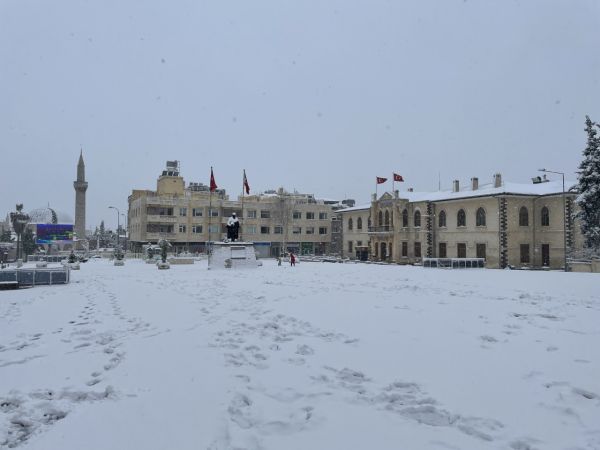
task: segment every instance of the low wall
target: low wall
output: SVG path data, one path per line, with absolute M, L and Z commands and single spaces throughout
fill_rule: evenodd
M 595 273 L 600 273 L 600 260 L 594 260 L 590 261 L 573 261 L 569 262 L 569 267 L 572 272 Z

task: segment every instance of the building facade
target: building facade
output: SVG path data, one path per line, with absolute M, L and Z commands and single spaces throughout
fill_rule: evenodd
M 144 244 L 156 244 L 160 239 L 168 239 L 177 252 L 204 252 L 208 241 L 219 241 L 226 238 L 226 221 L 234 211 L 240 219 L 240 239 L 254 242 L 260 257 L 276 256 L 288 250 L 298 254 L 311 254 L 322 255 L 330 253 L 332 236 L 331 224 L 338 202 L 317 199 L 311 194 L 289 193 L 282 189 L 242 197 L 231 201 L 224 190 L 217 190 L 211 194 L 209 187 L 201 183 L 186 183 L 179 172 L 179 164 L 172 160 L 159 177 L 156 190 L 133 190 L 129 197 L 128 220 L 129 250 L 141 252 Z
M 573 223 L 572 216 L 576 192 L 562 193 L 562 184 L 554 182 L 539 182 L 532 184 L 503 183 L 500 174 L 495 174 L 491 184 L 480 186 L 477 178 L 472 178 L 470 186 L 461 190 L 458 179 L 453 182 L 453 191 L 385 193 L 378 198 L 373 197 L 368 213 L 369 259 L 379 261 L 387 261 L 403 264 L 420 263 L 424 257 L 439 258 L 485 258 L 487 267 L 502 268 L 509 266 L 562 268 L 566 252 L 582 248 L 583 242 L 579 226 Z M 343 222 L 346 256 L 351 257 L 351 246 L 364 239 L 364 232 L 357 235 L 356 222 L 360 216 L 364 222 L 365 209 L 350 208 L 339 212 Z

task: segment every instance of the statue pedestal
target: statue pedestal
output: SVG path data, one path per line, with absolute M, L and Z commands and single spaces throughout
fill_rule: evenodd
M 257 260 L 253 242 L 216 242 L 212 244 L 212 253 L 210 256 L 208 266 L 209 269 L 230 269 L 255 268 L 259 266 Z

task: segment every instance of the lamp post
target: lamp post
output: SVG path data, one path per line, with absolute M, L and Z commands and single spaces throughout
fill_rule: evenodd
M 565 174 L 562 172 L 549 170 L 544 168 L 540 169 L 537 170 L 545 173 L 549 173 L 560 174 L 562 177 L 562 192 L 563 214 L 563 235 L 564 257 L 564 271 L 566 272 L 568 271 L 567 262 L 567 244 L 566 213 L 565 190 L 565 177 L 564 179 Z
M 120 213 L 119 209 L 113 206 L 110 206 L 107 208 L 111 209 L 115 209 L 117 212 L 117 250 L 118 252 L 119 244 L 119 238 L 120 220 Z

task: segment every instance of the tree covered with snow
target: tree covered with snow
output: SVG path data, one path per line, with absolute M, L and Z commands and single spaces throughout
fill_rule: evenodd
M 586 115 L 586 125 L 585 130 L 587 134 L 587 145 L 583 152 L 583 159 L 579 167 L 578 185 L 577 187 L 579 194 L 577 201 L 579 208 L 577 215 L 580 221 L 587 248 L 596 251 L 600 251 L 600 137 L 598 134 L 600 127 L 599 123 L 595 123 Z

